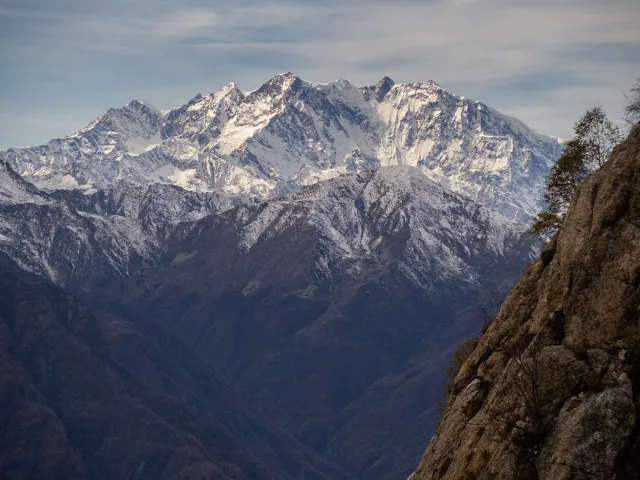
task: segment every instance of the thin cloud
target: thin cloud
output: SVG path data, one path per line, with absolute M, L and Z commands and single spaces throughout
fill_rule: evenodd
M 615 119 L 623 106 L 620 90 L 629 86 L 639 73 L 640 35 L 636 21 L 640 16 L 640 3 L 629 0 L 567 0 L 563 2 L 510 0 L 350 1 L 325 0 L 229 1 L 184 0 L 88 2 L 77 0 L 6 0 L 0 11 L 0 61 L 13 67 L 0 75 L 0 110 L 9 111 L 49 108 L 53 111 L 91 102 L 97 113 L 139 95 L 164 108 L 186 101 L 199 92 L 190 90 L 194 84 L 206 86 L 205 92 L 213 91 L 233 80 L 245 89 L 253 89 L 280 71 L 292 71 L 306 79 L 327 82 L 343 76 L 356 85 L 372 84 L 385 74 L 403 83 L 432 80 L 459 93 L 482 101 L 515 116 L 550 135 L 568 136 L 576 116 L 591 104 L 600 101 Z M 24 132 L 0 119 L 0 148 L 69 133 L 54 123 L 48 128 L 40 121 L 36 130 Z

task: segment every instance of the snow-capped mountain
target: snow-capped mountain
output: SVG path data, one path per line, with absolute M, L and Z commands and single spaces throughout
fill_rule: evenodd
M 96 283 L 117 278 L 128 278 L 138 266 L 153 264 L 154 260 L 165 251 L 168 236 L 181 223 L 197 220 L 211 214 L 226 210 L 238 203 L 237 199 L 213 193 L 189 192 L 172 185 L 120 186 L 88 194 L 77 191 L 41 191 L 15 173 L 7 163 L 0 158 L 0 251 L 12 265 L 46 279 L 59 286 L 77 288 L 89 277 Z
M 0 268 L 34 274 L 79 295 L 96 313 L 109 316 L 115 311 L 178 337 L 219 372 L 260 417 L 278 425 L 357 478 L 393 478 L 413 468 L 431 433 L 427 425 L 433 418 L 449 348 L 478 329 L 473 309 L 502 286 L 510 286 L 542 241 L 523 232 L 523 223 L 536 211 L 542 177 L 562 147 L 559 140 L 537 134 L 519 122 L 484 105 L 447 92 L 434 83 L 395 85 L 388 77 L 371 87 L 357 88 L 345 81 L 317 85 L 284 73 L 252 92 L 243 92 L 233 85 L 164 113 L 139 100 L 106 113 L 81 131 L 43 146 L 9 150 L 0 155 Z M 391 437 L 397 450 L 387 448 Z
M 374 86 L 358 88 L 343 79 L 327 84 L 305 82 L 291 73 L 275 76 L 254 92 L 243 92 L 233 83 L 208 96 L 198 95 L 186 104 L 163 113 L 144 102 L 134 101 L 120 109 L 112 109 L 77 133 L 42 146 L 8 150 L 4 155 L 19 174 L 43 189 L 81 189 L 89 192 L 117 184 L 140 185 L 159 183 L 178 185 L 188 190 L 225 193 L 264 199 L 346 173 L 354 173 L 390 165 L 412 165 L 439 183 L 505 215 L 525 222 L 537 211 L 543 175 L 561 151 L 562 143 L 558 139 L 538 134 L 520 122 L 485 105 L 450 93 L 434 83 L 395 84 L 387 76 Z
M 516 247 L 522 234 L 520 225 L 440 186 L 409 166 L 382 167 L 374 171 L 340 177 L 305 187 L 295 193 L 254 206 L 241 202 L 236 197 L 204 192 L 189 192 L 173 185 L 118 186 L 92 193 L 73 191 L 41 191 L 15 173 L 6 162 L 0 160 L 0 248 L 22 268 L 64 286 L 71 286 L 97 272 L 101 275 L 128 278 L 141 266 L 156 264 L 165 252 L 188 241 L 200 227 L 198 220 L 208 218 L 214 222 L 223 222 L 237 240 L 231 249 L 242 254 L 301 223 L 317 231 L 320 246 L 310 267 L 317 277 L 330 281 L 334 276 L 357 275 L 362 266 L 383 254 L 391 238 L 402 237 L 403 248 L 394 252 L 402 271 L 417 286 L 431 291 L 433 282 L 450 279 L 478 287 L 478 273 L 471 265 L 484 258 L 500 257 Z M 483 244 L 484 255 L 479 255 L 478 244 Z
M 386 166 L 297 187 L 294 191 L 253 205 L 242 196 L 214 192 L 188 191 L 175 185 L 114 182 L 95 192 L 76 189 L 41 191 L 15 173 L 8 162 L 0 162 L 0 268 L 34 274 L 79 295 L 97 313 L 125 312 L 134 323 L 141 319 L 177 336 L 218 371 L 261 418 L 285 428 L 306 445 L 359 478 L 392 478 L 413 468 L 429 434 L 447 357 L 446 350 L 479 327 L 472 316 L 473 308 L 502 286 L 510 286 L 541 242 L 521 230 L 523 225 L 442 186 L 409 165 Z M 192 141 L 174 136 L 162 144 Z M 127 133 L 123 129 L 117 145 L 124 145 Z M 391 435 L 398 450 L 387 449 Z M 396 408 L 412 401 L 410 408 Z M 416 431 L 415 425 L 428 425 Z

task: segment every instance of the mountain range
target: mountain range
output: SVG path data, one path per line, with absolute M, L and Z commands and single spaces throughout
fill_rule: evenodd
M 356 88 L 344 80 L 317 85 L 283 73 L 252 92 L 241 92 L 234 84 L 165 112 L 138 100 L 107 112 L 81 131 L 39 147 L 14 148 L 0 154 L 0 261 L 9 283 L 35 297 L 61 295 L 33 283 L 41 280 L 75 296 L 73 301 L 92 311 L 89 323 L 99 325 L 106 345 L 98 354 L 145 385 L 132 394 L 138 405 L 148 405 L 149 390 L 180 398 L 194 418 L 217 418 L 233 402 L 252 419 L 253 431 L 240 421 L 223 422 L 224 432 L 242 454 L 237 469 L 261 468 L 275 478 L 298 478 L 301 469 L 320 478 L 390 478 L 411 474 L 433 431 L 446 365 L 455 343 L 483 326 L 477 309 L 514 283 L 542 247 L 542 241 L 528 233 L 526 223 L 539 207 L 543 176 L 562 148 L 562 140 L 538 134 L 518 121 L 482 104 L 451 94 L 433 82 L 395 85 L 387 76 L 373 87 Z M 180 470 L 158 466 L 157 450 L 132 450 L 131 465 L 154 464 L 156 469 L 120 471 L 122 478 L 170 478 Z M 207 389 L 230 389 L 219 410 L 184 380 L 172 383 L 178 370 L 191 377 L 211 368 Z M 40 397 L 61 419 L 57 429 L 75 428 L 64 423 L 72 397 L 49 397 Z M 48 333 L 38 330 L 38 345 L 60 341 L 87 342 L 55 329 Z M 108 456 L 90 462 L 81 451 L 77 465 L 98 470 L 114 460 Z M 24 351 L 21 336 L 14 334 L 3 349 Z M 63 315 L 67 303 L 45 301 L 53 315 Z M 34 372 L 33 359 L 15 356 L 23 371 Z M 203 437 L 198 437 L 208 463 L 226 462 L 208 454 Z M 34 313 L 21 329 L 41 328 Z M 134 337 L 109 336 L 116 324 Z M 157 352 L 158 338 L 178 347 Z M 98 443 L 125 432 L 104 431 Z M 91 416 L 77 419 L 82 428 L 91 428 Z M 230 466 L 221 475 L 243 478 Z M 140 351 L 155 351 L 153 359 L 140 359 Z M 227 478 L 211 473 L 184 478 Z M 123 387 L 112 382 L 104 387 L 112 392 Z M 45 355 L 37 364 L 56 361 Z M 269 447 L 279 452 L 270 461 Z
M 19 174 L 39 187 L 47 189 L 81 189 L 89 192 L 118 184 L 143 185 L 154 183 L 178 185 L 188 190 L 243 195 L 262 200 L 326 179 L 347 173 L 358 173 L 388 165 L 411 165 L 444 186 L 513 219 L 527 220 L 538 210 L 542 178 L 563 147 L 561 140 L 536 133 L 517 120 L 482 104 L 451 93 L 432 82 L 397 85 L 386 76 L 373 87 L 357 88 L 344 79 L 328 84 L 308 83 L 289 73 L 275 77 L 253 92 L 243 92 L 231 83 L 215 94 L 195 97 L 186 104 L 164 113 L 143 101 L 133 101 L 120 109 L 112 109 L 76 133 L 41 146 L 7 150 L 4 155 Z

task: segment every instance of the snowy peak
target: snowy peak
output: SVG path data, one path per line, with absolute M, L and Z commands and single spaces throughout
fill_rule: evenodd
M 129 178 L 126 158 L 132 158 L 146 151 L 152 146 L 161 143 L 160 129 L 164 121 L 164 116 L 161 111 L 143 101 L 135 100 L 121 108 L 109 110 L 85 128 L 62 139 L 56 139 L 43 146 L 8 150 L 5 155 L 10 164 L 20 175 L 40 188 L 49 189 L 75 189 L 92 190 L 96 188 L 104 188 L 120 181 L 135 183 L 139 183 L 139 178 Z
M 145 102 L 140 100 L 134 100 L 121 108 L 117 109 L 109 109 L 106 113 L 95 120 L 87 127 L 70 136 L 73 137 L 79 137 L 86 133 L 91 133 L 101 135 L 118 135 L 125 139 L 136 138 L 148 138 L 157 133 L 161 126 L 164 119 L 164 116 L 160 110 Z
M 15 172 L 8 162 L 0 155 L 0 205 L 8 205 L 22 203 L 38 203 L 37 193 L 37 189 L 30 183 L 25 180 Z
M 385 76 L 375 85 L 361 88 L 361 92 L 365 100 L 369 101 L 374 98 L 377 102 L 381 102 L 390 90 L 395 86 L 395 82 L 389 77 Z
M 40 188 L 97 189 L 117 183 L 134 184 L 168 183 L 192 190 L 213 191 L 266 198 L 339 175 L 361 172 L 387 165 L 410 165 L 440 184 L 525 223 L 538 209 L 543 176 L 560 153 L 561 143 L 556 139 L 536 133 L 520 122 L 480 103 L 452 94 L 432 81 L 412 84 L 396 84 L 386 76 L 374 86 L 358 88 L 344 79 L 326 84 L 305 82 L 289 71 L 274 77 L 253 92 L 242 92 L 233 82 L 209 96 L 199 95 L 164 114 L 144 101 L 134 101 L 120 109 L 112 109 L 81 131 L 43 146 L 7 151 L 7 158 L 16 171 Z
M 301 88 L 303 83 L 302 80 L 292 73 L 288 72 L 276 76 L 263 84 L 260 88 L 253 93 L 256 95 L 268 96 L 279 95 L 289 91 L 297 91 Z
M 374 91 L 376 100 L 379 102 L 383 99 L 395 84 L 393 80 L 387 76 L 385 76 L 379 81 L 375 87 Z

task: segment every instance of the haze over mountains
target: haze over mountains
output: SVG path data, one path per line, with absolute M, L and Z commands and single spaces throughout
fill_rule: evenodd
M 239 452 L 257 452 L 237 468 L 265 468 L 268 475 L 295 479 L 302 469 L 332 478 L 338 472 L 348 478 L 395 478 L 412 472 L 432 433 L 448 353 L 460 338 L 482 327 L 476 308 L 499 290 L 512 285 L 542 245 L 526 231 L 528 219 L 538 210 L 543 176 L 562 148 L 562 141 L 536 133 L 518 121 L 482 104 L 447 92 L 434 83 L 396 85 L 386 77 L 375 86 L 358 88 L 343 80 L 325 85 L 308 83 L 288 73 L 271 79 L 255 92 L 241 92 L 233 83 L 215 94 L 196 97 L 184 105 L 164 113 L 139 100 L 108 112 L 77 133 L 42 146 L 7 150 L 0 171 L 0 260 L 3 267 L 28 283 L 40 278 L 78 296 L 108 331 L 115 318 L 136 330 L 142 346 L 156 343 L 158 336 L 174 339 L 190 356 L 179 368 L 192 376 L 195 363 L 211 368 L 211 380 L 219 374 L 260 427 L 249 432 L 241 422 L 225 424 L 225 433 L 237 443 Z M 150 371 L 131 350 L 133 344 L 103 354 L 144 380 L 147 374 L 161 379 L 162 394 L 181 396 L 181 386 L 167 387 L 177 367 L 170 348 Z M 217 415 L 216 406 L 202 403 L 201 391 L 189 390 L 186 407 L 193 417 Z M 124 478 L 168 478 L 177 471 L 167 467 L 123 473 Z M 157 462 L 156 453 L 142 449 L 133 453 L 132 463 Z M 64 420 L 66 398 L 48 405 Z M 263 453 L 276 444 L 280 461 L 268 462 Z M 95 442 L 105 442 L 122 433 L 109 431 Z M 133 395 L 148 402 L 144 388 Z M 77 420 L 90 429 L 90 417 Z M 288 448 L 297 463 L 287 463 Z

